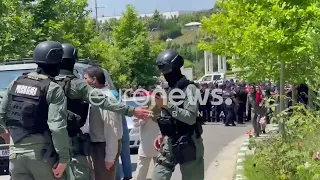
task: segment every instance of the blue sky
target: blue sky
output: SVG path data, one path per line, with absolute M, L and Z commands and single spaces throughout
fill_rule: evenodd
M 215 0 L 97 0 L 97 3 L 99 7 L 103 7 L 105 8 L 98 9 L 98 16 L 101 17 L 102 15 L 107 16 L 119 15 L 124 11 L 127 4 L 131 4 L 135 6 L 136 10 L 140 13 L 150 13 L 157 9 L 161 12 L 169 11 L 186 10 L 200 10 L 213 8 Z M 92 16 L 96 15 L 95 14 L 94 8 L 95 4 L 95 0 L 88 0 L 89 4 L 89 8 L 93 8 L 93 12 Z

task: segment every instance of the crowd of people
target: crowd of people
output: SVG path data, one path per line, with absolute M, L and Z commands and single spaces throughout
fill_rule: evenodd
M 200 105 L 200 113 L 206 122 L 223 122 L 227 126 L 236 126 L 236 122 L 240 124 L 251 121 L 257 137 L 261 132 L 265 134 L 265 128 L 267 123 L 270 123 L 270 115 L 272 111 L 267 104 L 273 103 L 279 101 L 279 86 L 269 81 L 258 83 L 248 83 L 244 81 L 241 82 L 232 80 L 221 83 L 199 84 L 198 85 L 201 89 L 203 97 L 205 92 L 208 88 L 210 92 L 215 89 L 220 89 L 222 94 L 217 94 L 223 97 L 224 101 L 228 98 L 232 99 L 232 104 L 226 104 L 225 102 L 220 105 L 212 105 L 212 101 L 217 101 L 210 94 L 208 100 L 205 105 Z M 296 102 L 307 104 L 308 100 L 307 96 L 308 92 L 308 87 L 304 84 L 300 84 L 299 86 L 295 87 L 297 91 L 297 97 Z M 292 104 L 292 90 L 293 86 L 287 84 L 285 90 L 286 100 L 286 107 L 290 107 Z M 277 97 L 270 101 L 266 101 L 272 97 Z

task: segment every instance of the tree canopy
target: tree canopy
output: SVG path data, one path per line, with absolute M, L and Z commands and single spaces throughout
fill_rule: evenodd
M 225 1 L 219 0 L 216 4 L 219 10 L 209 18 L 205 18 L 202 22 L 204 31 L 210 36 L 212 40 L 208 42 L 203 41 L 198 45 L 201 49 L 210 51 L 216 54 L 231 56 L 236 55 L 238 59 L 233 61 L 234 65 L 243 69 L 249 69 L 241 75 L 250 80 L 258 81 L 260 80 L 271 79 L 277 81 L 279 80 L 280 62 L 284 60 L 286 67 L 285 79 L 291 83 L 300 83 L 313 78 L 315 70 L 320 66 L 316 54 L 317 48 L 314 44 L 315 41 L 320 41 L 314 39 L 319 30 L 316 24 L 319 21 L 320 13 L 318 2 L 314 0 L 306 0 L 302 1 L 292 0 L 271 0 L 267 1 L 251 0 L 231 0 Z
M 184 24 L 194 21 L 200 21 L 203 15 L 207 16 L 214 11 L 197 12 L 168 19 L 162 16 L 160 12 L 156 10 L 152 17 L 139 17 L 133 6 L 128 5 L 126 10 L 120 19 L 112 19 L 102 22 L 95 22 L 90 16 L 91 11 L 87 9 L 88 5 L 87 0 L 79 0 L 75 1 L 71 0 L 5 0 L 0 0 L 0 62 L 8 59 L 25 58 L 31 57 L 34 48 L 40 41 L 51 40 L 59 41 L 62 43 L 72 43 L 79 51 L 79 57 L 100 61 L 104 68 L 108 70 L 116 84 L 120 88 L 129 87 L 133 85 L 153 85 L 156 79 L 154 77 L 159 75 L 155 65 L 155 59 L 157 54 L 166 47 L 177 50 L 186 60 L 186 66 L 196 68 L 195 73 L 202 75 L 203 71 L 203 52 L 197 50 L 197 32 L 193 30 L 188 30 L 184 28 Z M 165 42 L 168 38 L 175 39 L 170 43 Z M 99 28 L 96 28 L 97 23 Z
M 63 43 L 67 42 L 73 44 L 79 51 L 79 57 L 102 61 L 103 67 L 108 70 L 116 84 L 119 88 L 132 86 L 133 84 L 146 85 L 151 85 L 156 81 L 153 77 L 159 75 L 154 63 L 157 53 L 163 49 L 160 43 L 152 41 L 148 38 L 148 34 L 147 25 L 145 21 L 138 18 L 137 13 L 133 7 L 129 5 L 124 13 L 120 21 L 116 20 L 112 20 L 102 25 L 99 32 L 95 27 L 96 21 L 89 16 L 90 12 L 87 8 L 87 0 L 42 0 L 38 1 L 26 0 L 23 1 L 15 0 L 0 1 L 0 62 L 7 59 L 31 57 L 33 49 L 39 42 L 47 40 L 54 40 Z

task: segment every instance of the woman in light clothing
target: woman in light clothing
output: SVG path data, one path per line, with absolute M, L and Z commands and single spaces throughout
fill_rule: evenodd
M 150 164 L 151 159 L 153 159 L 153 162 L 156 163 L 156 159 L 158 155 L 158 151 L 155 150 L 153 146 L 154 140 L 155 139 L 156 139 L 160 132 L 159 127 L 157 123 L 150 119 L 150 120 L 146 121 L 135 119 L 134 121 L 134 125 L 135 127 L 139 127 L 140 138 L 140 142 L 139 146 L 138 155 L 139 156 L 138 161 L 136 173 L 137 173 L 134 179 L 137 180 L 146 180 Z

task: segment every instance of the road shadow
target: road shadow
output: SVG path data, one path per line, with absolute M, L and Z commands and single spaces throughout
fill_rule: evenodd
M 136 171 L 137 165 L 137 163 L 131 163 L 131 165 L 132 171 Z

